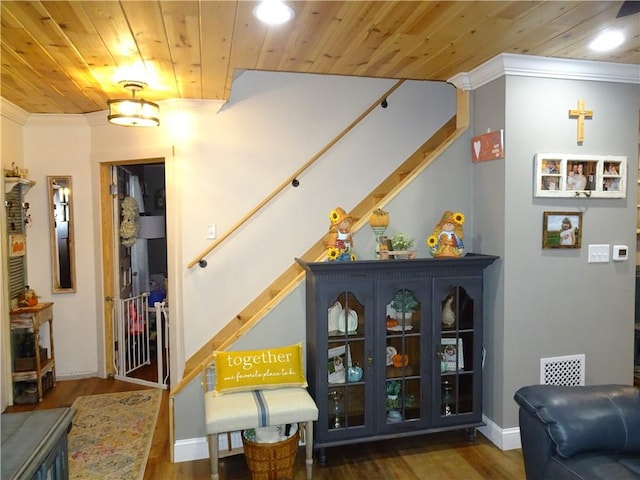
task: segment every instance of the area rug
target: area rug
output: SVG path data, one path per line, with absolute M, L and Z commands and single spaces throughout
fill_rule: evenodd
M 69 479 L 88 480 L 142 479 L 150 449 L 161 400 L 161 390 L 148 389 L 136 391 L 78 397 L 71 406 L 77 410 L 68 437 Z

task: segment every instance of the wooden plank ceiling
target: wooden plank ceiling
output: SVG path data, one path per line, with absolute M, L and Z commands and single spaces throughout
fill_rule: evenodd
M 228 99 L 234 74 L 241 69 L 445 81 L 458 73 L 469 71 L 502 52 L 640 64 L 640 13 L 616 19 L 622 1 L 483 1 L 479 2 L 385 1 L 288 1 L 297 14 L 292 22 L 270 29 L 251 16 L 255 1 L 2 1 L 0 5 L 1 27 L 1 96 L 30 113 L 85 113 L 107 109 L 107 100 L 128 95 L 117 83 L 119 79 L 146 80 L 149 86 L 142 96 L 155 101 L 172 98 L 191 99 Z M 586 46 L 595 33 L 613 27 L 625 29 L 628 41 L 612 53 L 591 53 Z

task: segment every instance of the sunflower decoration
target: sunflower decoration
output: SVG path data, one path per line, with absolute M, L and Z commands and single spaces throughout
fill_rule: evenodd
M 463 239 L 464 235 L 462 226 L 465 220 L 464 214 L 460 212 L 445 211 L 442 216 L 440 222 L 435 226 L 431 235 L 427 238 L 426 242 L 430 252 L 433 257 L 460 257 L 464 255 L 464 250 Z
M 334 209 L 331 211 L 329 216 L 330 220 L 330 225 L 336 225 L 342 216 L 345 215 L 344 210 L 338 207 L 339 208 Z
M 329 261 L 334 261 L 339 257 L 340 253 L 338 249 L 334 247 L 329 247 L 327 250 L 327 256 Z

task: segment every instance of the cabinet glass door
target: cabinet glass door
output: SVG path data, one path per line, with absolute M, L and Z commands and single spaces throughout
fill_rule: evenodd
M 474 321 L 478 312 L 480 297 L 473 284 L 462 281 L 435 290 L 433 309 L 435 313 L 434 324 L 436 343 L 434 347 L 439 361 L 435 363 L 439 373 L 435 378 L 439 380 L 436 386 L 434 383 L 434 405 L 440 405 L 438 414 L 435 423 L 444 424 L 454 421 L 459 421 L 461 416 L 479 414 L 478 409 L 480 389 L 479 381 L 480 357 L 473 353 L 481 346 L 481 334 Z
M 329 431 L 343 431 L 347 429 L 364 426 L 366 409 L 365 398 L 365 384 L 368 374 L 366 370 L 367 361 L 365 341 L 366 327 L 366 311 L 364 299 L 360 298 L 356 292 L 347 290 L 329 298 L 329 305 L 327 312 L 328 335 L 327 340 L 327 367 L 326 371 L 327 391 L 327 416 L 326 420 Z
M 408 422 L 414 422 L 423 419 L 423 407 L 422 390 L 423 386 L 421 345 L 423 332 L 422 310 L 429 307 L 424 286 L 411 282 L 390 282 L 385 284 L 378 290 L 378 297 L 384 311 L 383 317 L 385 324 L 383 329 L 384 355 L 385 364 L 382 390 L 378 390 L 385 401 L 385 411 L 384 423 L 389 430 Z

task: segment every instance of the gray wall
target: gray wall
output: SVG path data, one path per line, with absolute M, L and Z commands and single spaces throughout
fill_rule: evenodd
M 541 358 L 585 353 L 586 357 L 586 383 L 631 383 L 633 379 L 633 340 L 635 261 L 587 264 L 587 245 L 597 243 L 635 245 L 638 148 L 639 89 L 637 85 L 508 76 L 496 80 L 474 92 L 474 132 L 505 128 L 506 159 L 477 164 L 473 167 L 475 235 L 482 252 L 501 256 L 502 260 L 488 272 L 485 344 L 488 353 L 485 369 L 484 410 L 486 415 L 502 428 L 517 427 L 517 410 L 512 396 L 520 386 L 539 383 L 539 362 Z M 627 155 L 627 199 L 533 198 L 533 161 L 536 152 Z M 583 212 L 582 249 L 560 250 L 542 249 L 542 218 L 545 211 Z M 586 121 L 584 144 L 576 144 L 576 119 L 568 119 L 568 110 L 575 107 L 579 99 L 584 99 L 588 108 L 594 110 L 594 119 Z
M 385 208 L 390 211 L 394 229 L 416 236 L 419 256 L 427 256 L 425 238 L 446 208 L 466 213 L 465 245 L 470 252 L 499 255 L 500 259 L 486 270 L 484 347 L 486 352 L 483 413 L 502 430 L 519 426 L 513 394 L 522 385 L 539 383 L 539 358 L 586 353 L 586 383 L 632 383 L 633 372 L 634 261 L 588 266 L 586 252 L 588 243 L 634 244 L 638 121 L 638 85 L 514 77 L 501 77 L 472 93 L 473 134 L 505 128 L 506 159 L 473 164 L 470 160 L 470 130 Z M 537 199 L 533 197 L 533 161 L 536 152 L 556 152 L 627 155 L 628 190 L 626 199 Z M 304 286 L 300 287 L 233 347 L 239 350 L 279 345 L 304 339 Z M 584 211 L 583 249 L 577 250 L 542 250 L 541 245 L 543 211 Z M 568 112 L 581 97 L 596 114 L 588 121 L 584 146 L 576 146 L 576 121 L 568 118 Z M 197 417 L 202 406 L 199 388 L 188 389 L 176 399 L 176 418 Z M 195 421 L 176 425 L 177 440 L 204 435 L 203 425 Z M 354 239 L 361 256 L 374 249 L 373 233 L 365 228 Z
M 485 273 L 484 312 L 484 346 L 486 350 L 483 392 L 483 410 L 488 417 L 496 420 L 495 412 L 502 411 L 503 372 L 502 363 L 504 359 L 504 264 L 507 260 L 505 249 L 506 238 L 505 213 L 506 206 L 505 197 L 505 160 L 494 160 L 476 164 L 472 166 L 473 188 L 473 216 L 475 221 L 474 242 L 479 252 L 496 255 L 501 258 L 489 267 Z M 472 119 L 474 135 L 505 128 L 505 77 L 501 77 L 472 93 Z M 507 143 L 506 156 L 511 151 Z
M 419 257 L 429 257 L 425 240 L 445 209 L 467 212 L 471 209 L 472 196 L 469 154 L 470 132 L 467 132 L 414 181 L 383 208 L 390 212 L 391 224 L 389 231 L 402 231 L 415 238 Z M 304 282 L 233 346 L 230 350 L 247 350 L 286 345 L 306 340 L 305 312 L 306 306 Z M 204 422 L 204 403 L 202 397 L 202 389 L 199 377 L 175 398 L 176 414 L 175 437 L 179 440 L 205 436 Z M 371 228 L 365 227 L 354 235 L 357 254 L 362 258 L 373 259 L 375 251 L 375 237 Z M 474 245 L 472 215 L 468 215 L 465 222 L 465 248 L 470 252 L 479 252 Z

